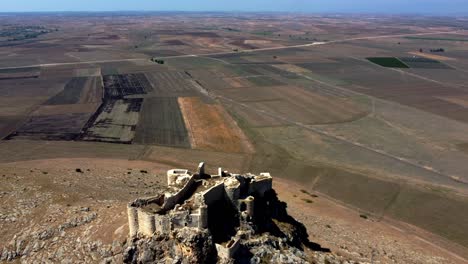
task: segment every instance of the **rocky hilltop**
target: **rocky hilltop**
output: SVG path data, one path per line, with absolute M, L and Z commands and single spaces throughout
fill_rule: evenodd
M 130 235 L 122 260 L 126 263 L 305 263 L 318 262 L 331 263 L 339 260 L 331 254 L 325 254 L 330 251 L 309 241 L 305 226 L 287 214 L 287 204 L 280 201 L 272 186 L 272 178 L 268 172 L 257 175 L 247 174 L 243 175 L 230 173 L 219 168 L 217 176 L 205 173 L 204 163 L 200 163 L 196 173 L 178 169 L 168 171 L 167 175 L 168 185 L 167 189 L 152 197 L 138 199 L 128 205 L 128 212 Z

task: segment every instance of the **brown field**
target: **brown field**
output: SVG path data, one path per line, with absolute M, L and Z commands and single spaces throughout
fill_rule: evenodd
M 58 105 L 43 105 L 38 107 L 32 114 L 34 116 L 44 116 L 56 114 L 60 114 L 83 113 L 94 113 L 99 105 L 100 104 L 94 103 L 89 103 L 87 104 L 80 104 Z
M 278 64 L 273 66 L 276 67 L 282 70 L 283 70 L 294 73 L 305 73 L 309 71 L 296 65 L 290 64 Z
M 191 141 L 192 148 L 232 153 L 248 153 L 253 150 L 252 146 L 235 122 L 225 111 L 220 105 L 210 104 L 203 103 L 199 98 L 193 97 L 182 97 L 178 99 L 181 108 L 186 126 L 188 128 Z
M 455 104 L 456 104 L 465 108 L 468 108 L 468 95 L 464 95 L 466 96 L 462 96 L 444 97 L 436 97 L 438 98 L 445 101 Z
M 227 82 L 231 87 L 235 88 L 239 88 L 248 86 L 249 84 L 244 78 L 236 77 L 238 78 L 235 77 L 231 78 L 224 78 L 223 80 Z
M 428 53 L 414 52 L 408 52 L 409 54 L 417 56 L 424 57 L 430 59 L 438 60 L 443 61 L 453 61 L 457 59 L 453 58 L 452 58 L 440 55 L 432 54 Z
M 346 58 L 331 64 L 300 64 L 301 67 L 305 67 L 310 70 L 315 74 L 329 78 L 334 78 L 345 82 L 346 88 L 374 97 L 392 101 L 405 105 L 417 108 L 428 112 L 446 117 L 463 122 L 468 122 L 468 109 L 456 104 L 443 100 L 438 97 L 457 97 L 466 95 L 468 92 L 457 85 L 449 85 L 445 82 L 434 80 L 429 77 L 421 76 L 414 74 L 409 74 L 401 70 L 390 69 L 372 65 L 370 63 L 354 58 Z
M 96 78 L 89 78 L 81 94 L 80 99 L 78 102 L 80 104 L 96 103 L 100 103 L 102 101 L 103 95 L 103 89 L 101 76 Z
M 261 89 L 260 87 L 252 88 L 244 88 L 233 90 L 229 90 L 222 93 L 224 95 L 244 103 L 258 112 L 265 112 L 268 117 L 261 119 L 255 118 L 255 114 L 243 116 L 252 126 L 276 126 L 278 124 L 288 125 L 292 122 L 299 122 L 305 124 L 320 124 L 348 122 L 361 118 L 367 114 L 367 110 L 359 106 L 348 99 L 344 99 L 335 97 L 321 95 L 298 87 L 288 86 L 276 86 Z M 279 117 L 279 123 L 278 120 L 273 121 L 269 116 L 274 116 Z M 267 119 L 273 122 L 268 124 Z

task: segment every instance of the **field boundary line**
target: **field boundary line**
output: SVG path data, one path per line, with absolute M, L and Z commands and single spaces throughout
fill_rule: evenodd
M 381 150 L 374 149 L 365 145 L 348 140 L 342 137 L 337 136 L 327 132 L 322 131 L 318 129 L 300 122 L 296 122 L 292 121 L 287 118 L 273 114 L 263 110 L 259 110 L 248 105 L 220 95 L 216 97 L 241 106 L 256 112 L 260 114 L 264 114 L 269 116 L 275 119 L 280 119 L 280 120 L 305 129 L 314 132 L 323 136 L 331 138 L 335 140 L 340 141 L 345 143 L 371 152 L 378 155 L 386 157 L 405 164 L 425 171 L 434 174 L 438 176 L 461 184 L 468 185 L 468 182 L 458 179 L 454 176 L 447 175 L 437 170 L 432 168 L 430 169 L 424 166 L 419 165 L 418 163 L 401 157 L 396 156 Z
M 195 54 L 191 54 L 172 56 L 168 56 L 158 57 L 161 59 L 174 59 L 179 58 L 200 57 L 204 57 L 218 55 L 240 54 L 245 53 L 252 53 L 264 51 L 280 50 L 287 49 L 307 47 L 317 46 L 338 43 L 343 43 L 351 41 L 362 40 L 399 37 L 412 36 L 438 35 L 436 34 L 457 34 L 458 30 L 454 30 L 450 31 L 443 31 L 433 32 L 417 33 L 390 35 L 373 36 L 344 39 L 325 42 L 314 42 L 305 44 L 286 46 L 265 48 L 250 50 L 244 50 L 237 52 L 221 52 L 215 53 Z M 49 67 L 69 65 L 91 64 L 98 63 L 118 62 L 133 61 L 149 61 L 149 58 L 136 58 L 132 59 L 103 60 L 91 61 L 69 62 L 57 63 L 37 64 L 33 65 L 12 67 L 6 67 L 0 68 L 0 70 L 15 69 L 27 68 L 34 67 Z

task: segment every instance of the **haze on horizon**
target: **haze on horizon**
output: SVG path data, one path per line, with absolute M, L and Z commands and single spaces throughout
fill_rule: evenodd
M 34 0 L 18 0 L 16 1 L 3 1 L 0 12 L 35 12 L 58 11 L 216 11 L 279 12 L 299 12 L 322 13 L 376 13 L 399 14 L 428 14 L 435 15 L 468 14 L 468 2 L 464 0 L 359 0 L 352 1 L 348 0 L 254 0 L 229 1 L 223 0 L 218 1 L 210 0 L 179 0 L 175 1 L 155 0 L 121 0 L 117 1 L 107 0 L 83 0 L 79 1 L 45 0 L 40 1 Z

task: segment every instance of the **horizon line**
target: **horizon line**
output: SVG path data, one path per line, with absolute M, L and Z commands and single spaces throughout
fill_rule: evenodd
M 0 14 L 19 14 L 62 13 L 116 13 L 120 12 L 135 13 L 158 13 L 156 12 L 165 13 L 229 13 L 272 14 L 312 14 L 319 15 L 323 14 L 332 15 L 384 15 L 393 16 L 397 15 L 406 16 L 412 15 L 427 16 L 468 16 L 468 12 L 443 12 L 439 13 L 435 12 L 402 12 L 370 11 L 315 11 L 295 11 L 261 10 L 257 11 L 245 10 L 66 10 L 28 11 L 0 11 Z

